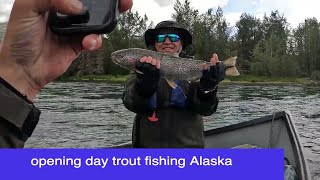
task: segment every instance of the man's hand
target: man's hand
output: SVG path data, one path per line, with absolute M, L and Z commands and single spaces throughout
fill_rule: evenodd
M 137 80 L 135 86 L 139 94 L 140 95 L 144 97 L 149 97 L 153 95 L 156 91 L 158 86 L 158 84 L 160 77 L 160 61 L 156 60 L 151 57 L 142 57 L 139 62 L 136 63 L 135 67 L 138 72 L 136 73 L 137 75 Z
M 81 14 L 83 10 L 83 4 L 78 0 L 16 0 L 14 3 L 0 52 L 0 76 L 23 94 L 27 95 L 29 100 L 33 100 L 38 92 L 47 84 L 55 79 L 64 73 L 81 51 L 86 50 L 95 50 L 101 46 L 102 42 L 101 36 L 93 34 L 83 37 L 60 37 L 52 33 L 48 28 L 47 21 L 48 11 L 52 9 L 65 14 Z M 132 7 L 132 0 L 120 0 L 120 12 L 123 12 Z
M 224 78 L 225 72 L 224 64 L 219 61 L 218 58 L 217 54 L 213 54 L 213 55 L 210 61 L 210 67 L 209 67 L 206 65 L 204 65 L 203 69 L 203 73 L 201 78 L 200 81 L 200 89 L 205 92 L 208 91 L 213 91 Z

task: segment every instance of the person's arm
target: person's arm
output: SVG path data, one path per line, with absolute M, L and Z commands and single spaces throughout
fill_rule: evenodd
M 39 120 L 40 112 L 33 104 L 33 103 L 27 100 L 27 98 L 20 93 L 4 80 L 0 78 L 0 148 L 23 148 L 26 141 L 30 137 L 34 130 Z
M 123 103 L 126 108 L 131 111 L 137 113 L 142 113 L 147 111 L 148 110 L 150 97 L 144 97 L 139 94 L 136 87 L 136 75 L 131 75 L 125 86 L 125 90 L 123 94 Z
M 216 87 L 213 91 L 206 93 L 200 89 L 199 84 L 198 82 L 191 84 L 189 90 L 190 93 L 189 94 L 190 96 L 188 97 L 189 101 L 189 106 L 190 110 L 204 116 L 209 116 L 216 112 L 218 105 L 219 101 L 217 95 L 217 91 L 218 87 Z
M 32 102 L 41 89 L 65 72 L 80 52 L 85 50 L 92 51 L 101 47 L 102 41 L 101 35 L 91 34 L 86 36 L 66 37 L 61 37 L 51 32 L 48 27 L 47 20 L 47 15 L 48 11 L 53 9 L 60 13 L 74 15 L 83 13 L 83 4 L 78 0 L 48 0 L 44 1 L 40 0 L 15 0 L 12 9 L 6 31 L 0 46 L 0 76 L 5 83 L 1 83 L 0 90 L 0 147 L 23 147 L 25 142 L 31 135 L 37 123 L 40 112 L 33 104 Z M 119 11 L 123 12 L 132 7 L 132 0 L 119 0 Z M 7 87 L 6 83 L 11 85 Z
M 150 57 L 143 57 L 135 64 L 135 68 L 141 73 L 137 73 L 131 76 L 128 81 L 125 87 L 125 91 L 123 95 L 123 102 L 125 107 L 129 110 L 136 113 L 142 113 L 150 110 L 149 103 L 150 99 L 154 94 L 158 88 L 158 85 L 160 77 L 160 62 Z
M 201 79 L 200 77 L 200 82 L 194 83 L 191 84 L 189 90 L 191 97 L 189 97 L 189 107 L 190 105 L 192 111 L 199 113 L 200 115 L 207 116 L 211 115 L 216 111 L 219 101 L 217 97 L 218 84 L 224 79 L 225 69 L 224 70 L 224 66 L 220 61 L 219 63 L 218 57 L 215 53 L 213 55 L 210 62 L 210 67 L 204 67 L 203 73 Z

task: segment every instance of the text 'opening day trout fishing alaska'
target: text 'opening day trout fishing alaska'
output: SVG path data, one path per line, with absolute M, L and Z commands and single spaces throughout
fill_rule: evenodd
M 210 65 L 210 62 L 202 60 L 197 60 L 185 58 L 177 57 L 169 54 L 165 54 L 154 51 L 144 49 L 136 48 L 131 48 L 129 49 L 125 49 L 113 52 L 111 55 L 112 61 L 116 64 L 126 69 L 130 70 L 135 71 L 135 63 L 139 61 L 143 56 L 149 56 L 157 60 L 159 60 L 161 65 L 160 72 L 163 77 L 168 80 L 180 80 L 195 81 L 200 79 L 202 75 L 203 65 L 206 64 Z M 228 76 L 237 76 L 240 74 L 235 66 L 237 57 L 233 57 L 221 62 L 225 65 L 225 74 Z

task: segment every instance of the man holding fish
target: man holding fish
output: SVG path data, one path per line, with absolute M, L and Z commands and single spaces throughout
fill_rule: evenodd
M 232 61 L 231 66 L 219 61 L 217 54 L 213 54 L 209 64 L 199 60 L 192 60 L 184 57 L 183 50 L 192 44 L 192 37 L 188 30 L 181 28 L 175 21 L 162 21 L 154 29 L 150 29 L 145 32 L 145 43 L 149 50 L 137 49 L 130 49 L 117 51 L 112 54 L 112 58 L 115 63 L 125 68 L 133 70 L 136 72 L 128 81 L 123 96 L 123 102 L 126 108 L 131 111 L 136 113 L 133 129 L 133 146 L 143 148 L 200 148 L 204 147 L 204 130 L 202 116 L 207 116 L 211 115 L 216 111 L 219 101 L 217 97 L 218 84 L 224 79 L 224 75 L 229 71 L 229 75 L 238 75 L 238 72 L 234 66 L 235 62 L 235 58 L 228 61 Z

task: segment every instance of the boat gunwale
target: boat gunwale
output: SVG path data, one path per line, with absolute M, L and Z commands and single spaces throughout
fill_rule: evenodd
M 311 180 L 308 163 L 307 164 L 306 159 L 303 153 L 303 149 L 300 141 L 300 137 L 298 133 L 297 132 L 295 125 L 292 121 L 293 120 L 289 112 L 283 111 L 279 111 L 281 112 L 276 112 L 272 115 L 270 115 L 239 123 L 218 128 L 212 129 L 203 132 L 205 136 L 209 136 L 216 135 L 221 133 L 228 132 L 242 128 L 253 126 L 258 124 L 262 124 L 271 121 L 284 120 L 286 127 L 288 130 L 288 135 L 290 139 L 291 143 L 293 147 L 293 152 L 296 158 L 296 169 L 299 169 L 298 173 L 299 179 L 300 180 Z
M 298 159 L 297 159 L 299 163 L 295 163 L 299 166 L 300 172 L 299 171 L 300 178 L 302 180 L 311 180 L 311 178 L 308 164 L 306 161 L 306 159 L 303 152 L 304 152 L 304 148 L 302 146 L 300 141 L 300 137 L 297 131 L 296 127 L 290 114 L 291 113 L 285 113 L 286 119 L 287 128 L 289 128 L 291 142 L 293 142 L 295 147 L 293 150 L 298 152 L 295 152 L 296 156 L 297 154 Z
M 288 135 L 292 143 L 294 156 L 297 157 L 296 162 L 296 169 L 300 169 L 297 173 L 298 177 L 299 175 L 299 180 L 311 180 L 311 177 L 309 167 L 306 159 L 303 153 L 303 149 L 300 141 L 300 137 L 298 133 L 297 132 L 295 125 L 291 116 L 289 112 L 283 111 L 279 111 L 281 112 L 276 112 L 272 115 L 270 115 L 239 123 L 218 128 L 208 130 L 204 131 L 204 133 L 205 137 L 214 135 L 235 130 L 242 128 L 248 127 L 268 122 L 272 120 L 275 121 L 280 120 L 284 120 L 286 128 L 288 129 Z M 121 144 L 111 147 L 112 148 L 128 148 L 128 147 L 132 148 L 132 144 L 131 142 L 127 142 L 122 144 Z
M 225 126 L 204 131 L 204 135 L 207 136 L 209 136 L 226 132 L 239 129 L 240 128 L 248 127 L 264 123 L 270 121 L 271 118 L 272 120 L 274 115 L 274 121 L 279 120 L 284 117 L 286 113 L 285 111 L 280 111 L 282 112 L 278 112 L 273 115 L 270 115 L 262 117 L 247 121 L 242 122 L 235 124 Z

